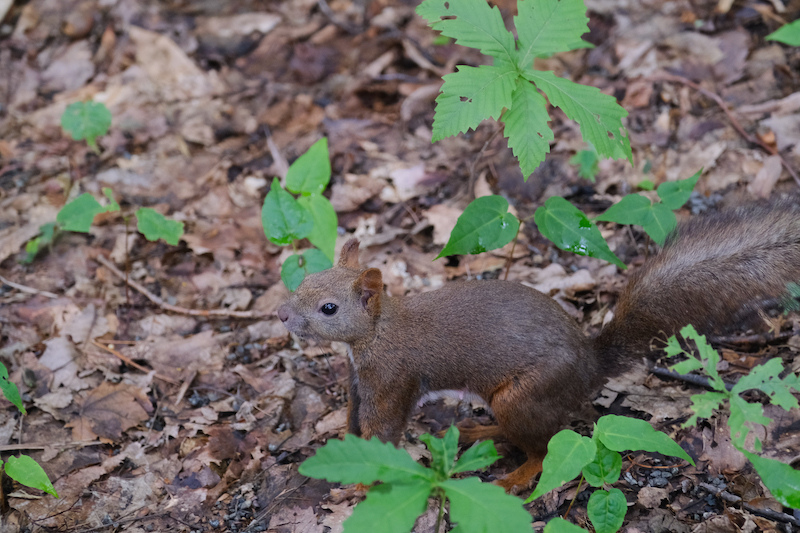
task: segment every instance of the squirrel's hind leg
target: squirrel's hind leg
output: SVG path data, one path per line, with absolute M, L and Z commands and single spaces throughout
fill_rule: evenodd
M 495 482 L 509 493 L 515 494 L 530 487 L 535 476 L 542 471 L 542 461 L 543 457 L 539 456 L 530 456 L 529 454 L 527 461 L 518 468 L 504 477 Z

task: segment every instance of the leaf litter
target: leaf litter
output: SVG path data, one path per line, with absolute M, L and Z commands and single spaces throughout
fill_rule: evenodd
M 523 218 L 553 194 L 564 194 L 594 215 L 646 178 L 656 183 L 685 178 L 704 167 L 692 210 L 735 200 L 743 189 L 760 198 L 794 191 L 796 184 L 776 154 L 743 138 L 712 98 L 666 76 L 681 76 L 720 96 L 749 135 L 778 151 L 796 169 L 800 164 L 798 50 L 763 41 L 776 26 L 775 3 L 764 6 L 674 3 L 657 7 L 611 0 L 587 0 L 593 49 L 560 54 L 537 65 L 620 98 L 630 114 L 627 120 L 636 166 L 601 160 L 596 185 L 581 180 L 568 160 L 585 147 L 575 125 L 554 113 L 556 140 L 546 161 L 526 183 L 493 124 L 485 123 L 474 132 L 430 144 L 433 106 L 442 78 L 458 64 L 482 64 L 479 53 L 450 44 L 432 45 L 435 35 L 405 2 L 298 1 L 255 8 L 244 2 L 145 5 L 131 0 L 35 0 L 10 5 L 0 25 L 0 65 L 7 75 L 0 90 L 0 274 L 11 283 L 0 286 L 0 355 L 30 410 L 21 426 L 9 403 L 0 415 L 2 453 L 28 453 L 43 465 L 62 499 L 10 497 L 2 531 L 91 530 L 111 524 L 122 530 L 338 531 L 355 501 L 335 501 L 336 486 L 298 476 L 297 465 L 327 439 L 344 435 L 347 361 L 340 347 L 298 347 L 272 313 L 287 294 L 278 274 L 285 254 L 264 239 L 259 210 L 270 181 L 322 136 L 328 136 L 334 176 L 329 193 L 343 229 L 361 238 L 365 263 L 382 268 L 392 294 L 432 290 L 454 277 L 496 277 L 507 263 L 502 252 L 432 263 L 470 197 L 503 192 Z M 678 439 L 699 464 L 676 470 L 649 456 L 627 457 L 628 528 L 643 530 L 773 530 L 784 526 L 751 510 L 775 507 L 750 468 L 729 444 L 723 414 L 695 428 L 678 429 L 695 388 L 655 377 L 641 368 L 611 381 L 596 402 L 599 411 L 645 416 Z M 509 277 L 548 291 L 591 333 L 602 325 L 623 283 L 619 271 L 598 260 L 560 253 L 525 223 Z M 88 235 L 65 234 L 28 266 L 19 263 L 26 242 L 70 200 L 87 191 L 100 199 L 102 187 L 111 187 L 126 214 L 147 206 L 184 223 L 187 230 L 178 246 L 143 241 L 119 212 L 98 216 Z M 69 104 L 90 99 L 107 105 L 113 118 L 110 134 L 98 138 L 99 155 L 60 130 L 60 117 Z M 450 401 L 424 406 L 410 426 L 408 447 L 419 457 L 417 437 L 463 417 L 488 418 L 483 408 Z M 774 411 L 763 438 L 765 455 L 789 463 L 798 456 L 797 412 Z M 256 311 L 260 319 L 193 317 L 173 314 L 146 299 L 97 260 L 102 254 L 166 304 L 187 308 Z M 776 354 L 797 371 L 796 342 L 793 348 L 761 345 L 758 352 L 728 354 L 720 371 L 733 378 Z M 531 506 L 536 527 L 548 513 L 565 511 L 577 488 L 569 484 Z M 640 262 L 644 250 L 622 228 L 603 232 L 627 264 Z M 515 467 L 514 449 L 499 446 L 507 458 L 484 474 L 488 480 Z M 773 327 L 798 332 L 797 318 L 773 319 Z M 751 505 L 733 509 L 720 494 L 723 489 Z M 789 4 L 783 19 L 797 18 L 797 5 Z M 514 2 L 498 1 L 507 20 Z M 432 520 L 420 520 L 418 530 L 432 530 Z

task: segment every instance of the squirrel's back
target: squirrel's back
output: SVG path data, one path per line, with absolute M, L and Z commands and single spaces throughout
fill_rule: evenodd
M 609 373 L 624 367 L 626 362 L 647 352 L 651 339 L 675 334 L 683 325 L 692 324 L 702 333 L 710 333 L 736 324 L 742 318 L 757 311 L 787 295 L 787 284 L 800 282 L 800 203 L 788 201 L 769 204 L 748 205 L 694 218 L 680 225 L 668 239 L 664 249 L 632 274 L 619 300 L 614 317 L 595 340 L 595 346 L 600 360 L 608 363 Z

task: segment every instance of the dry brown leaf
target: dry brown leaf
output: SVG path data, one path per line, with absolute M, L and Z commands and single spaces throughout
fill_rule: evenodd
M 122 437 L 123 432 L 149 419 L 153 407 L 142 389 L 126 383 L 113 384 L 108 382 L 103 382 L 100 386 L 92 390 L 79 402 L 81 406 L 78 415 L 65 426 L 73 428 L 73 439 L 78 440 L 94 440 L 99 437 L 117 443 Z

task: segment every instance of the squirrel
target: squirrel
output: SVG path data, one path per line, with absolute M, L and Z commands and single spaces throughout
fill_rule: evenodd
M 552 298 L 531 288 L 505 280 L 452 282 L 437 290 L 411 296 L 389 296 L 384 292 L 381 270 L 359 266 L 359 242 L 353 238 L 344 245 L 337 267 L 308 276 L 276 313 L 288 330 L 301 338 L 345 342 L 349 358 L 349 391 L 347 431 L 368 439 L 372 437 L 397 445 L 418 400 L 436 391 L 457 391 L 482 397 L 490 407 L 498 424 L 462 429 L 464 440 L 504 437 L 527 454 L 527 462 L 497 482 L 508 491 L 528 487 L 541 469 L 549 440 L 610 376 L 619 373 L 650 351 L 650 340 L 674 334 L 682 327 L 691 323 L 702 333 L 712 333 L 788 294 L 787 284 L 800 281 L 800 204 L 783 200 L 769 205 L 749 205 L 694 218 L 678 226 L 659 253 L 633 272 L 619 298 L 613 318 L 594 339 L 587 338 L 578 325 Z

